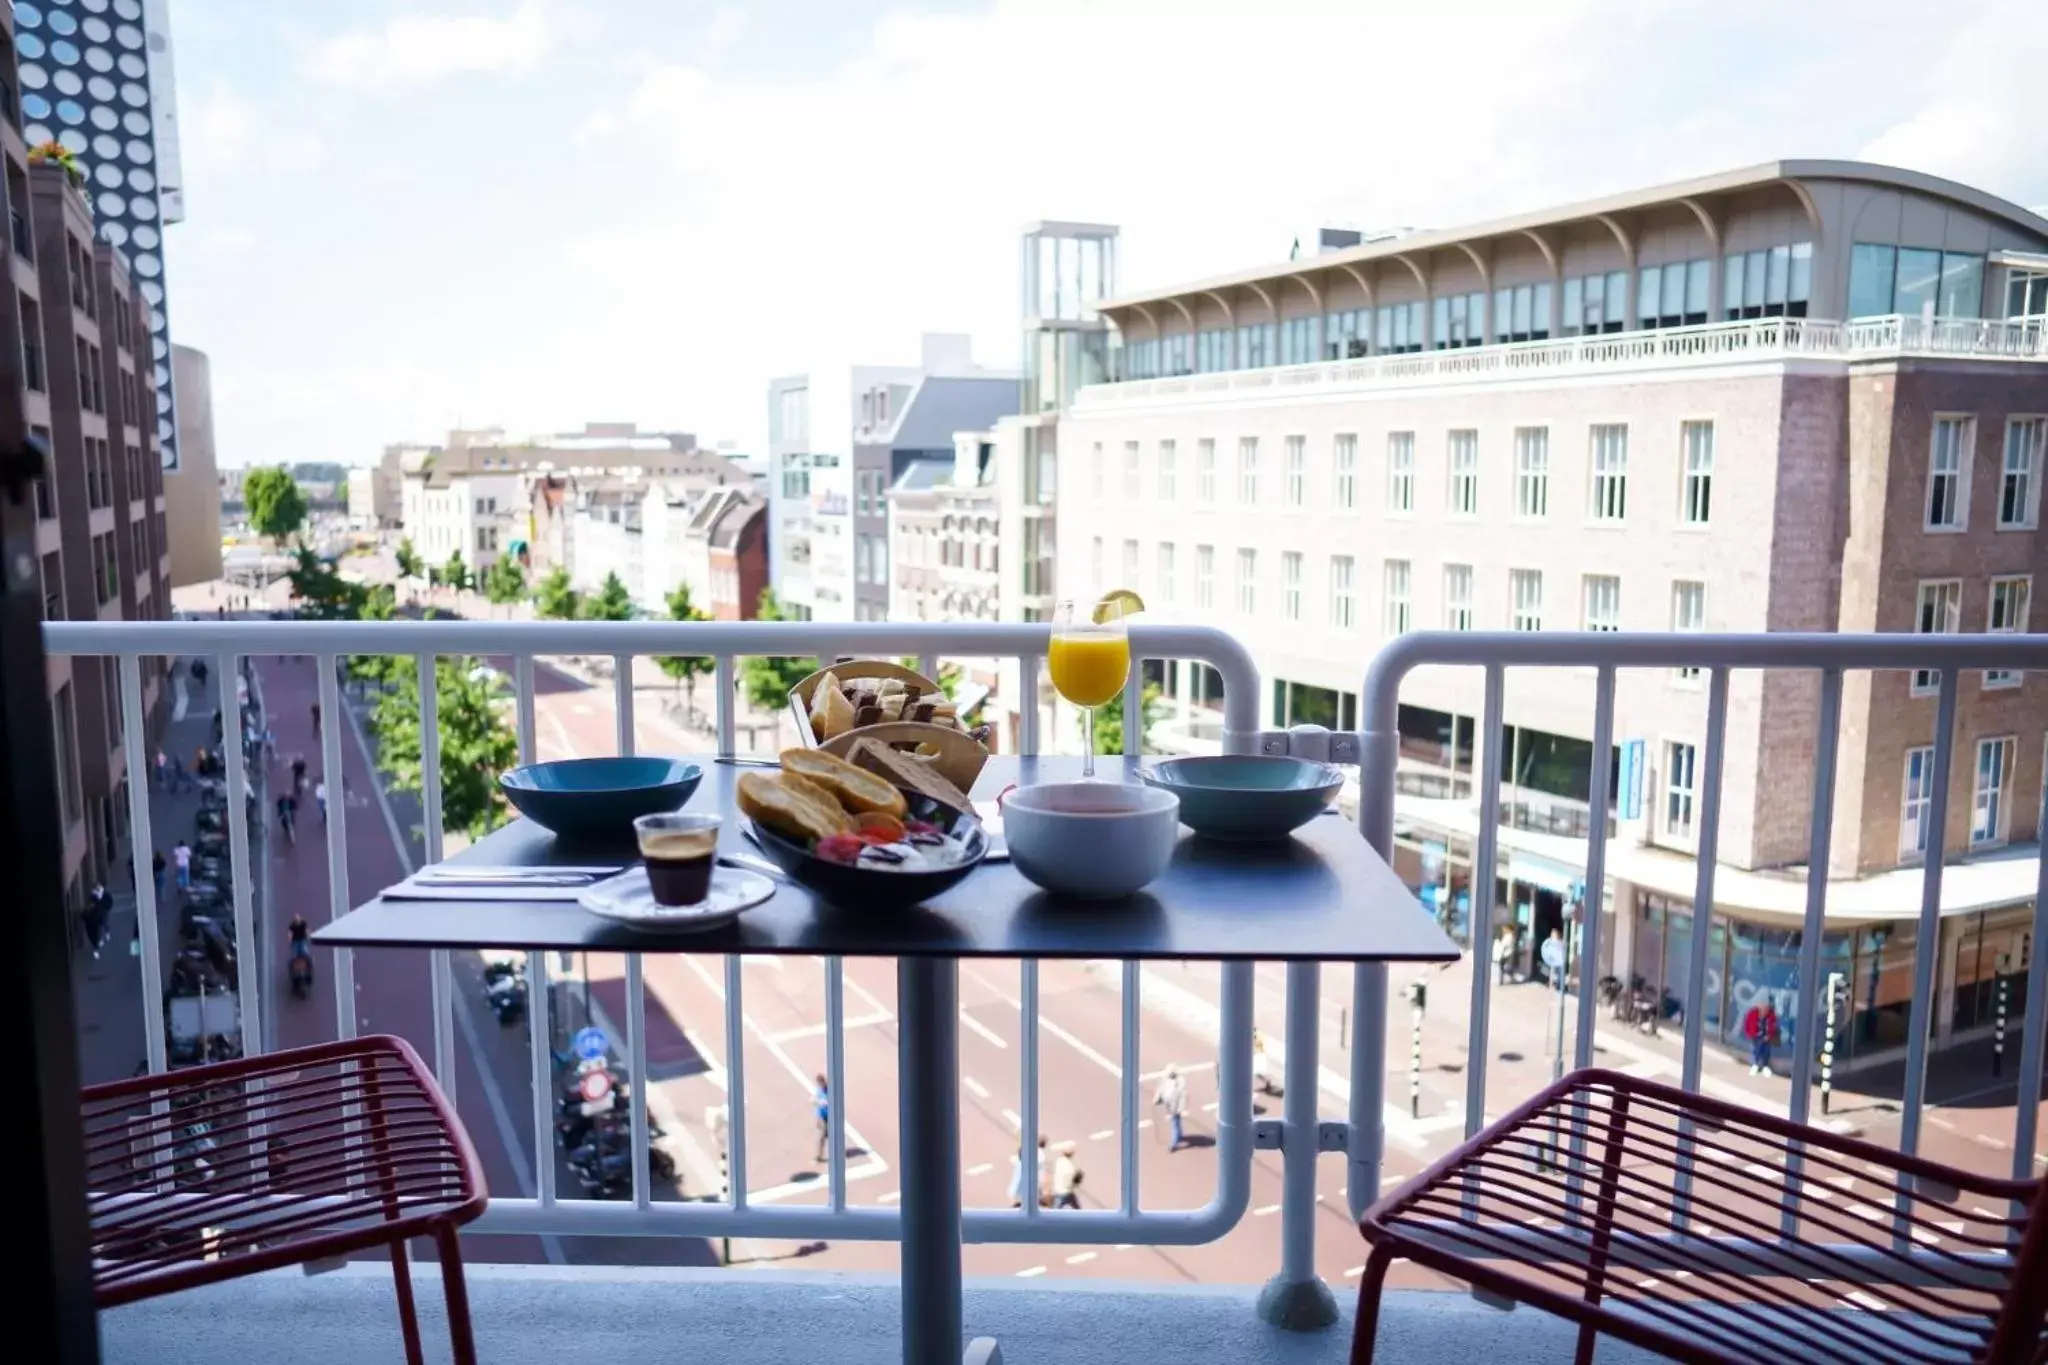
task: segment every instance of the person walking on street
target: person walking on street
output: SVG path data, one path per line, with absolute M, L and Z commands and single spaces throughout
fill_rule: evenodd
M 830 1129 L 831 1094 L 826 1076 L 820 1074 L 815 1077 L 816 1085 L 813 1098 L 817 1136 L 816 1163 L 826 1163 Z
M 1252 1032 L 1252 1048 L 1251 1063 L 1254 1091 L 1276 1096 L 1283 1092 L 1274 1083 L 1270 1073 L 1263 1034 L 1255 1027 Z
M 1752 1075 L 1769 1074 L 1772 1049 L 1778 1040 L 1779 1026 L 1777 1012 L 1767 995 L 1759 1004 L 1752 1006 L 1745 1016 L 1743 1026 L 1744 1036 L 1750 1041 L 1752 1058 L 1750 1069 Z
M 167 861 L 162 851 L 158 849 L 153 852 L 152 861 L 153 884 L 157 901 L 162 902 L 164 888 L 164 877 Z
M 307 768 L 307 763 L 303 755 L 294 755 L 291 763 L 292 787 L 294 792 L 302 790 L 305 784 Z
M 1496 976 L 1496 985 L 1505 986 L 1508 982 L 1515 949 L 1514 932 L 1510 926 L 1503 925 L 1495 936 L 1491 949 L 1492 960 Z
M 1021 1139 L 1017 1150 L 1012 1159 L 1012 1168 L 1008 1191 L 1012 1208 L 1021 1208 L 1027 1188 L 1042 1206 L 1046 1202 L 1045 1187 L 1046 1174 L 1044 1158 L 1049 1139 L 1042 1132 L 1037 1139 L 1037 1149 L 1033 1156 L 1031 1177 L 1027 1180 L 1024 1168 L 1024 1149 Z
M 1074 1159 L 1075 1144 L 1068 1140 L 1056 1148 L 1052 1172 L 1052 1195 L 1051 1206 L 1055 1209 L 1079 1209 L 1078 1189 L 1085 1175 Z
M 155 750 L 154 771 L 157 787 L 161 790 L 169 790 L 168 758 L 163 748 L 159 747 Z
M 84 916 L 84 926 L 93 957 L 98 960 L 106 934 L 107 922 L 112 910 L 112 897 L 103 884 L 96 883 L 90 894 Z
M 177 884 L 182 891 L 191 887 L 191 870 L 192 851 L 189 845 L 181 838 L 174 847 L 172 857 L 176 872 Z
M 1153 1100 L 1154 1105 L 1164 1109 L 1170 1129 L 1171 1139 L 1168 1152 L 1176 1152 L 1183 1146 L 1185 1138 L 1183 1126 L 1187 1100 L 1187 1086 L 1177 1066 L 1169 1063 Z
M 327 813 L 327 789 L 323 779 L 316 784 L 315 791 L 315 797 L 322 823 L 325 824 Z
M 294 819 L 295 798 L 290 793 L 280 794 L 276 802 L 277 816 L 280 830 L 288 843 L 295 844 Z
M 319 702 L 313 702 L 310 707 L 313 732 L 316 739 L 320 737 L 321 731 L 321 708 Z

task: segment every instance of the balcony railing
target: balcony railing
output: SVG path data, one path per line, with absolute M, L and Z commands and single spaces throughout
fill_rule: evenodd
M 2048 325 L 2039 320 L 2005 321 L 1891 316 L 1850 322 L 1782 317 L 1412 353 L 1091 385 L 1081 390 L 1074 405 L 1078 411 L 1175 401 L 1233 401 L 1251 396 L 1278 397 L 1336 389 L 1381 388 L 1417 383 L 1494 383 L 1569 374 L 1666 369 L 1791 358 L 1845 361 L 1901 354 L 2048 362 Z
M 2015 635 L 1925 636 L 1489 633 L 1407 635 L 1382 649 L 1364 676 L 1361 733 L 1259 728 L 1260 676 L 1243 647 L 1217 629 L 1143 625 L 1130 631 L 1134 659 L 1198 658 L 1218 670 L 1224 686 L 1223 750 L 1295 753 L 1360 764 L 1362 834 L 1392 860 L 1400 741 L 1396 706 L 1403 678 L 1422 665 L 1480 668 L 1484 676 L 1483 735 L 1501 734 L 1508 669 L 1593 667 L 1592 754 L 1612 749 L 1617 671 L 1700 668 L 1708 677 L 1688 998 L 1702 998 L 1714 895 L 1731 675 L 1740 670 L 1794 670 L 1817 679 L 1809 867 L 1828 867 L 1844 672 L 1938 669 L 1927 858 L 1922 872 L 1899 1143 L 1916 1152 L 1926 1116 L 1929 1020 L 1936 999 L 1948 796 L 1960 692 L 1967 676 L 1989 667 L 2048 672 L 2048 637 Z M 1124 963 L 1117 1142 L 1124 1179 L 1119 1207 L 1076 1212 L 970 1207 L 962 1218 L 968 1242 L 1194 1245 L 1222 1237 L 1246 1217 L 1254 1148 L 1277 1148 L 1282 1159 L 1281 1264 L 1261 1310 L 1297 1328 L 1334 1320 L 1334 1301 L 1315 1273 L 1318 1158 L 1339 1151 L 1348 1162 L 1347 1200 L 1355 1214 L 1379 1195 L 1386 1150 L 1389 981 L 1384 965 L 1354 968 L 1348 1114 L 1333 1122 L 1322 1116 L 1320 965 L 1287 965 L 1283 1117 L 1253 1122 L 1250 1088 L 1253 968 L 1227 963 L 1221 977 L 1217 1184 L 1208 1205 L 1194 1210 L 1145 1209 L 1138 1194 L 1138 964 Z M 428 680 L 436 654 L 510 657 L 520 759 L 536 758 L 536 657 L 611 656 L 618 750 L 631 753 L 635 742 L 634 656 L 696 654 L 715 659 L 716 751 L 736 752 L 735 680 L 742 655 L 918 657 L 933 675 L 941 658 L 1016 658 L 1022 696 L 1036 695 L 1049 635 L 1045 626 L 798 623 L 52 623 L 43 630 L 51 654 L 115 658 L 130 771 L 145 771 L 141 658 L 204 658 L 227 680 L 247 656 L 310 655 L 325 715 L 344 716 L 337 665 L 349 655 L 414 655 Z M 743 964 L 728 958 L 723 976 L 732 1195 L 716 1202 L 653 1202 L 648 1186 L 646 989 L 639 954 L 626 958 L 624 1044 L 633 1099 L 633 1199 L 616 1204 L 557 1193 L 547 958 L 530 953 L 533 1197 L 496 1199 L 476 1232 L 896 1241 L 898 1210 L 848 1202 L 845 1142 L 832 1142 L 823 1206 L 760 1205 L 749 1201 Z M 2016 1177 L 2033 1175 L 2048 1016 L 2048 953 L 2035 951 L 2026 971 L 2012 1164 Z M 1040 1077 L 1038 964 L 1023 962 L 1019 995 L 1019 1132 L 1039 1130 Z M 1473 971 L 1462 1127 L 1474 1133 L 1488 1114 L 1490 972 Z M 245 774 L 230 764 L 227 804 L 237 942 L 256 945 Z M 1830 882 L 1807 880 L 1794 1019 L 1815 1019 Z M 350 882 L 348 803 L 332 802 L 325 834 L 332 917 L 378 889 Z M 433 1061 L 444 1087 L 455 1091 L 456 1047 L 449 954 L 433 954 Z M 145 1020 L 164 1019 L 155 895 L 147 877 L 137 883 Z M 1498 866 L 1501 746 L 1485 746 L 1474 867 Z M 845 1096 L 845 976 L 837 961 L 826 963 L 826 1071 L 832 1094 Z M 264 1035 L 266 972 L 245 969 L 238 980 L 243 1036 L 255 1051 Z M 1808 1119 L 1818 1051 L 1805 1039 L 1793 1055 L 1788 1117 Z M 421 806 L 427 857 L 441 855 L 442 798 L 437 761 L 429 757 Z M 1685 1013 L 1681 1084 L 1699 1091 L 1706 1034 L 1703 1010 Z M 356 1034 L 352 955 L 339 950 L 334 965 L 339 1034 Z M 1578 992 L 1573 1062 L 1591 1063 L 1598 1021 L 1594 991 Z M 1586 841 L 1586 887 L 1603 888 L 1610 832 L 1595 822 Z M 136 848 L 153 848 L 148 786 L 128 788 Z M 345 725 L 327 724 L 320 736 L 322 771 L 342 773 Z M 1603 916 L 1585 915 L 1580 959 L 1598 962 Z M 1782 1236 L 1795 1238 L 1803 1183 L 1795 1160 Z M 2033 943 L 2048 943 L 2048 879 L 2033 903 Z M 1609 764 L 1590 763 L 1591 807 L 1606 808 Z M 1021 751 L 1039 750 L 1037 708 L 1021 709 Z M 439 753 L 431 690 L 423 708 L 422 754 Z M 1679 1222 L 1670 1234 L 1711 1255 L 1713 1239 Z M 245 705 L 224 687 L 227 733 L 239 733 Z M 167 1065 L 162 1031 L 149 1028 L 150 1068 Z M 1922 1255 L 1900 1222 L 1898 1255 Z M 1125 706 L 1136 706 L 1140 669 L 1133 668 Z

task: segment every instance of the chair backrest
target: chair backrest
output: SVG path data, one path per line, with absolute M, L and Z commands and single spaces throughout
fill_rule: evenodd
M 1994 1334 L 1986 1358 L 1990 1365 L 2023 1365 L 2048 1359 L 2048 1294 L 2042 1287 L 2048 1285 L 2048 1179 L 2033 1180 L 2033 1195 L 2026 1213 L 2006 1298 L 2000 1309 Z

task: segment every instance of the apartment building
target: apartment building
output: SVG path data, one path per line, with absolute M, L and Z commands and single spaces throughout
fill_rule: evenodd
M 0 417 L 16 441 L 26 437 L 45 454 L 45 471 L 33 490 L 34 538 L 46 619 L 161 619 L 169 614 L 169 575 L 161 459 L 156 433 L 157 392 L 147 354 L 148 310 L 122 257 L 95 240 L 93 219 L 80 192 L 58 167 L 29 165 L 21 137 L 11 121 L 0 120 L 0 160 L 4 165 L 10 231 L 1 253 L 12 292 L 11 325 L 0 327 Z M 117 670 L 107 661 L 51 659 L 47 677 L 61 797 L 67 906 L 79 910 L 92 883 L 117 880 L 126 828 L 128 774 Z M 152 744 L 165 675 L 161 662 L 143 661 L 140 694 Z
M 957 432 L 953 461 L 920 460 L 911 464 L 889 490 L 892 579 L 889 620 L 994 621 L 1000 618 L 1000 498 L 994 480 L 993 442 L 988 431 Z
M 164 470 L 165 517 L 171 565 L 169 582 L 173 588 L 219 580 L 223 572 L 221 504 L 211 398 L 210 359 L 204 352 L 176 343 L 171 348 L 171 361 L 179 400 L 175 411 L 180 444 L 177 466 Z
M 402 475 L 400 509 L 402 530 L 424 562 L 438 569 L 458 554 L 469 573 L 480 574 L 492 567 L 500 555 L 508 551 L 524 525 L 526 505 L 521 471 L 512 467 L 507 459 L 486 449 L 457 448 L 422 454 Z
M 1251 647 L 1271 684 L 1268 721 L 1355 728 L 1363 665 L 1380 642 L 1412 629 L 2024 631 L 2048 555 L 2040 508 L 2048 428 L 2048 220 L 1968 186 L 1860 162 L 1781 162 L 1454 230 L 1412 234 L 1101 304 L 1120 336 L 1119 381 L 1083 387 L 1059 423 L 1058 527 L 1067 596 L 1135 586 L 1161 616 L 1224 623 Z M 1511 791 L 1494 896 L 1525 966 L 1550 930 L 1573 924 L 1590 818 L 1615 826 L 1601 972 L 1643 978 L 1674 1014 L 1697 1006 L 1724 1032 L 1765 992 L 1789 1016 L 1808 820 L 1815 678 L 1736 673 L 1730 691 L 1710 999 L 1684 1000 L 1706 704 L 1702 677 L 1625 673 L 1617 686 L 1614 809 L 1589 812 L 1591 671 L 1511 675 L 1501 736 L 1476 734 L 1482 678 L 1466 670 L 1415 675 L 1403 695 L 1405 871 L 1461 935 L 1492 935 L 1470 925 L 1473 774 L 1484 744 L 1500 742 Z M 1851 1051 L 1881 1050 L 1902 1038 L 1934 724 L 1933 678 L 1854 675 L 1845 690 L 1827 961 L 1852 987 Z M 1970 863 L 1945 890 L 1941 1033 L 1984 1025 L 1994 976 L 2024 959 L 2048 762 L 2048 678 L 2003 675 L 1964 680 L 1946 842 Z M 1212 680 L 1184 665 L 1159 674 L 1177 712 L 1169 737 L 1191 748 L 1213 741 Z

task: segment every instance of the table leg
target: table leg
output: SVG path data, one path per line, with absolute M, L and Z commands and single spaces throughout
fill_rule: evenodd
M 958 1365 L 962 1360 L 962 1293 L 957 1021 L 957 963 L 951 959 L 904 957 L 898 963 L 900 1153 L 906 1178 L 901 1202 L 902 1358 L 906 1365 Z

